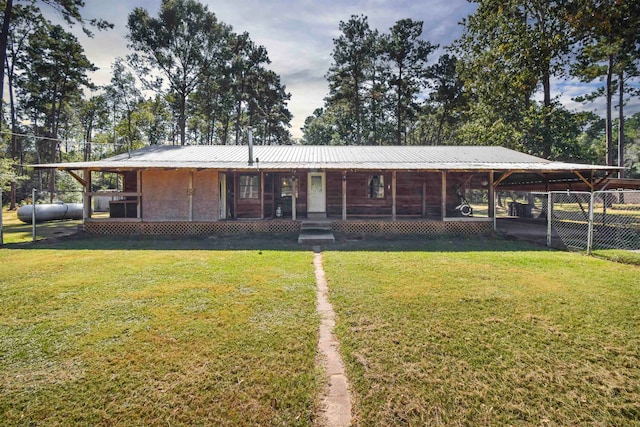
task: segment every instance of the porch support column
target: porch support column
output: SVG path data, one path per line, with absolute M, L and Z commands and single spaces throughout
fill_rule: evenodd
M 298 181 L 297 176 L 294 175 L 292 179 L 292 220 L 296 222 L 297 216 L 297 211 L 296 207 L 297 203 Z
M 488 200 L 489 204 L 488 208 L 489 212 L 489 217 L 493 219 L 493 231 L 497 231 L 496 215 L 495 204 L 495 199 L 494 176 L 494 171 L 489 171 Z
M 264 172 L 260 172 L 260 207 L 261 211 L 260 218 L 264 220 Z
M 391 191 L 392 193 L 392 221 L 396 221 L 396 207 L 397 209 L 396 200 L 396 190 L 397 172 L 393 170 L 392 175 Z
M 447 190 L 446 192 L 447 182 L 446 171 L 441 171 L 441 217 L 443 221 L 446 217 L 446 204 Z
M 426 206 L 426 205 L 427 185 L 427 184 L 428 183 L 424 182 L 422 184 L 422 217 L 425 218 L 427 209 Z
M 342 175 L 342 220 L 345 221 L 347 220 L 347 179 L 346 170 Z
M 189 208 L 188 219 L 190 222 L 193 221 L 193 198 L 194 190 L 193 186 L 194 180 L 194 172 L 190 170 L 189 177 L 189 184 L 187 192 L 189 201 Z
M 136 175 L 137 173 L 137 178 L 136 189 L 138 194 L 137 197 L 137 219 L 142 219 L 141 201 L 142 189 L 141 184 L 142 186 L 142 170 L 137 170 Z M 126 212 L 126 208 L 125 206 L 125 210 Z
M 91 217 L 91 205 L 92 199 L 90 195 L 91 189 L 91 172 L 89 169 L 85 169 L 83 173 L 84 175 L 84 184 L 83 207 L 83 222 Z
M 237 175 L 236 171 L 232 171 L 233 183 L 233 212 L 232 219 L 237 219 L 237 208 L 238 190 Z

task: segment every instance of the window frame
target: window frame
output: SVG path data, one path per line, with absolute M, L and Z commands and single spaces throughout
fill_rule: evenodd
M 380 200 L 386 198 L 386 192 L 383 174 L 379 174 L 373 175 L 367 175 L 367 189 L 366 191 L 367 195 L 367 199 Z M 377 178 L 377 184 L 374 180 Z
M 240 174 L 238 178 L 238 198 L 242 200 L 255 200 L 260 198 L 260 176 L 255 174 Z

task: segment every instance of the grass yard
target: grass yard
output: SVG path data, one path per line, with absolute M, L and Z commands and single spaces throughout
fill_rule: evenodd
M 311 250 L 297 244 L 295 236 L 235 236 L 181 239 L 154 237 L 79 236 L 10 243 L 0 250 L 0 426 L 31 425 L 255 425 L 316 426 L 323 375 L 315 365 L 319 318 L 315 311 L 315 287 Z M 611 260 L 549 250 L 518 241 L 487 238 L 428 238 L 416 237 L 341 239 L 324 254 L 330 297 L 337 314 L 337 332 L 353 390 L 355 426 L 401 425 L 640 426 L 640 257 L 634 252 L 610 251 L 596 254 Z
M 386 252 L 330 251 L 325 253 L 325 267 L 329 283 L 331 301 L 337 314 L 337 331 L 355 399 L 356 425 L 539 426 L 640 426 L 640 266 L 621 264 L 573 253 L 539 250 L 518 242 L 466 243 L 466 249 L 449 250 L 461 242 L 425 244 L 424 251 Z
M 319 319 L 315 311 L 315 288 L 311 252 L 194 250 L 150 250 L 158 241 L 120 242 L 120 249 L 69 249 L 75 246 L 108 247 L 117 240 L 88 239 L 52 245 L 59 249 L 48 249 L 40 243 L 0 251 L 0 426 L 137 425 L 313 425 L 321 378 L 314 367 Z M 169 241 L 163 247 L 179 247 L 182 243 Z
M 20 243 L 33 241 L 33 234 L 32 225 L 24 223 L 17 218 L 17 211 L 11 211 L 3 206 L 2 211 L 3 237 L 3 244 L 9 244 Z M 62 221 L 52 221 L 36 224 L 36 239 L 39 240 L 60 237 L 75 233 L 82 221 L 80 220 L 64 220 Z

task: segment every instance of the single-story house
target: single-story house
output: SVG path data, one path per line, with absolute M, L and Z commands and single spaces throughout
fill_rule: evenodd
M 309 219 L 326 218 L 332 222 L 335 231 L 356 232 L 436 233 L 445 232 L 483 232 L 492 230 L 495 219 L 495 191 L 503 189 L 541 191 L 577 189 L 599 189 L 618 168 L 551 161 L 501 147 L 489 146 L 151 146 L 98 161 L 36 165 L 37 168 L 54 168 L 68 172 L 84 187 L 84 228 L 93 233 L 203 234 L 249 232 L 294 232 L 300 229 L 300 222 Z M 117 190 L 95 191 L 92 186 L 93 173 L 118 173 L 121 184 Z M 109 215 L 93 215 L 91 201 L 98 197 L 110 197 Z M 469 207 L 468 199 L 475 200 L 475 212 Z

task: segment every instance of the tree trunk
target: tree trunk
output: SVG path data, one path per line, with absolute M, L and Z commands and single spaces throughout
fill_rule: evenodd
M 184 147 L 186 140 L 186 95 L 183 93 L 181 96 L 179 108 L 179 116 L 178 121 L 180 140 L 180 144 Z
M 4 76 L 5 71 L 4 66 L 6 59 L 6 54 L 9 30 L 10 22 L 11 20 L 13 0 L 6 0 L 2 28 L 0 32 L 0 102 L 0 111 L 2 111 L 2 102 L 4 91 Z M 1 116 L 0 120 L 2 120 Z
M 11 138 L 11 156 L 17 164 L 22 164 L 22 147 L 18 147 L 17 130 L 17 119 L 13 86 L 13 72 L 9 72 L 8 77 L 8 89 L 10 101 L 10 111 L 11 129 L 12 133 Z M 10 194 L 10 210 L 15 210 L 17 201 L 16 198 L 16 182 L 12 180 Z M 14 168 L 17 174 L 19 168 L 17 165 Z M 2 107 L 0 103 L 0 112 Z M 5 58 L 8 68 L 8 63 Z
M 624 167 L 624 72 L 625 71 L 621 70 L 618 77 L 619 81 L 619 116 L 618 139 L 618 166 L 622 168 Z M 618 173 L 618 178 L 622 179 L 624 176 L 624 170 L 620 169 Z
M 544 112 L 543 121 L 544 125 L 543 146 L 543 158 L 548 159 L 551 157 L 553 144 L 551 136 L 551 93 L 550 74 L 547 69 L 543 73 L 542 80 L 544 96 Z
M 606 82 L 606 144 L 607 166 L 614 166 L 613 155 L 612 128 L 612 86 L 613 62 L 614 62 L 613 55 L 609 55 Z

